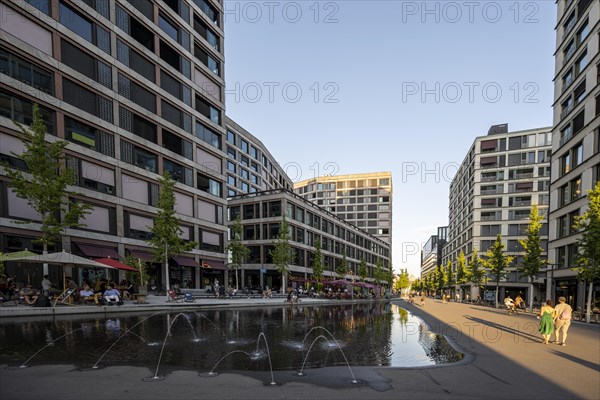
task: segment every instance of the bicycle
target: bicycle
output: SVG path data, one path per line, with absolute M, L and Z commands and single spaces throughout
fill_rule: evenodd
M 151 289 L 152 289 L 155 296 L 165 296 L 167 293 L 166 288 L 163 286 L 152 286 Z
M 577 310 L 572 312 L 572 319 L 576 321 L 586 321 L 586 314 L 582 309 L 581 307 L 577 307 Z

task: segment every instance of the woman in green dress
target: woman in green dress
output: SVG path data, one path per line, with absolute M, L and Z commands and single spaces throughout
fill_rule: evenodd
M 547 300 L 544 306 L 541 307 L 540 314 L 540 321 L 538 330 L 542 335 L 544 340 L 543 341 L 544 344 L 548 344 L 549 339 L 554 331 L 554 319 L 556 311 L 553 307 L 553 304 L 552 300 Z

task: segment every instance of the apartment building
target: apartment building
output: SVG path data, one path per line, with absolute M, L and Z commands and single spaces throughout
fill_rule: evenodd
M 294 183 L 294 191 L 305 199 L 322 207 L 326 210 L 353 224 L 387 243 L 392 244 L 392 203 L 393 199 L 392 176 L 390 172 L 378 172 L 354 174 L 322 176 Z
M 38 103 L 50 135 L 67 141 L 67 164 L 77 175 L 73 198 L 91 205 L 93 211 L 82 220 L 86 227 L 67 230 L 62 242 L 49 251 L 64 249 L 83 256 L 120 258 L 129 253 L 150 262 L 149 237 L 158 198 L 157 178 L 167 170 L 175 180 L 176 212 L 181 221 L 182 238 L 198 242 L 198 248 L 171 261 L 170 276 L 186 286 L 200 287 L 217 277 L 223 280 L 226 272 L 224 249 L 226 234 L 225 149 L 223 19 L 222 2 L 210 0 L 116 0 L 39 0 L 19 1 L 3 0 L 0 4 L 0 80 L 0 151 L 2 160 L 18 168 L 23 167 L 12 154 L 24 151 L 13 119 L 27 126 L 31 123 L 33 103 Z M 39 218 L 28 205 L 7 187 L 6 176 L 0 177 L 0 247 L 7 252 L 27 248 L 39 251 L 39 245 L 33 242 L 39 232 L 39 224 L 14 224 L 18 220 Z M 151 264 L 150 271 L 153 281 L 164 283 L 166 272 L 159 264 Z M 91 277 L 92 271 L 77 269 L 72 274 L 79 280 Z M 50 265 L 50 273 L 56 283 L 62 279 Z
M 557 1 L 557 13 L 553 118 L 550 199 L 548 260 L 550 260 L 547 291 L 553 300 L 564 295 L 572 306 L 583 306 L 585 298 L 584 284 L 577 281 L 577 273 L 573 270 L 579 234 L 573 227 L 574 218 L 586 211 L 587 202 L 585 195 L 600 180 L 600 58 L 599 54 L 600 38 L 600 2 L 591 0 L 567 1 Z M 600 298 L 598 290 L 593 297 Z
M 450 185 L 448 239 L 443 251 L 443 265 L 450 261 L 456 269 L 456 260 L 461 251 L 469 260 L 475 248 L 480 256 L 484 255 L 496 239 L 497 235 L 501 233 L 506 254 L 515 258 L 510 272 L 502 283 L 503 291 L 525 293 L 529 288 L 527 278 L 520 276 L 515 267 L 523 261 L 523 250 L 518 241 L 524 239 L 532 204 L 537 205 L 540 214 L 546 216 L 548 211 L 549 197 L 551 142 L 551 128 L 541 128 L 521 131 L 509 132 L 507 124 L 491 126 L 486 136 L 480 136 L 475 139 Z M 547 245 L 548 225 L 545 219 L 541 235 L 543 248 Z M 536 283 L 541 284 L 543 276 Z
M 294 184 L 267 148 L 260 140 L 232 120 L 226 117 L 226 179 L 227 197 L 281 188 L 291 190 Z
M 421 262 L 420 269 L 421 267 L 420 277 L 421 279 L 430 273 L 434 272 L 438 266 L 442 265 L 443 255 L 443 249 L 447 241 L 447 231 L 448 227 L 438 227 L 437 231 L 437 235 L 432 235 L 423 246 L 421 253 Z
M 385 271 L 391 268 L 391 252 L 389 244 L 370 234 L 289 190 L 282 188 L 235 196 L 229 199 L 229 220 L 233 221 L 239 216 L 241 220 L 243 233 L 242 241 L 250 250 L 250 255 L 241 269 L 240 285 L 253 288 L 268 286 L 277 289 L 292 285 L 303 285 L 306 280 L 314 279 L 312 268 L 317 240 L 321 242 L 325 279 L 337 279 L 358 280 L 357 274 L 360 261 L 364 260 L 367 265 L 367 280 L 374 283 L 375 265 L 379 263 Z M 292 250 L 292 261 L 289 266 L 289 272 L 283 276 L 275 267 L 271 256 L 283 217 L 290 226 L 290 246 Z M 347 275 L 339 276 L 335 271 L 346 255 Z

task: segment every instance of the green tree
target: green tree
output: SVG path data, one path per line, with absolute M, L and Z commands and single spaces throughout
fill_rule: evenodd
M 394 282 L 394 284 L 393 288 L 395 292 L 399 293 L 403 291 L 404 289 L 408 289 L 410 285 L 409 276 L 407 269 L 401 269 L 399 274 L 397 278 Z
M 598 182 L 594 188 L 587 193 L 588 206 L 587 210 L 580 216 L 576 218 L 575 228 L 582 231 L 581 236 L 577 239 L 578 250 L 575 263 L 579 279 L 589 282 L 586 306 L 586 319 L 589 323 L 592 309 L 593 281 L 600 279 L 600 182 Z
M 130 254 L 123 259 L 123 263 L 131 267 L 136 269 L 136 272 L 132 273 L 132 282 L 138 282 L 139 287 L 142 291 L 147 288 L 148 276 L 147 271 L 146 264 L 139 259 Z
M 236 289 L 239 289 L 238 272 L 244 262 L 250 256 L 250 250 L 242 242 L 242 235 L 243 229 L 239 213 L 235 220 L 231 229 L 231 234 L 227 249 L 230 255 L 230 268 L 235 269 L 236 285 Z
M 451 289 L 456 283 L 456 274 L 453 270 L 452 265 L 452 261 L 448 260 L 445 271 L 446 277 L 447 286 Z
M 320 239 L 316 238 L 315 249 L 314 257 L 312 261 L 312 265 L 313 275 L 315 279 L 318 283 L 323 277 L 324 268 L 323 263 L 322 247 Z
M 182 231 L 180 227 L 180 220 L 175 214 L 175 196 L 173 190 L 175 183 L 168 172 L 165 172 L 162 177 L 158 177 L 159 185 L 158 211 L 154 221 L 154 225 L 150 229 L 153 235 L 148 241 L 152 249 L 153 260 L 157 262 L 164 262 L 165 272 L 165 285 L 168 291 L 170 289 L 169 268 L 168 259 L 178 255 L 185 251 L 189 251 L 196 247 L 198 243 L 191 241 L 188 242 L 181 238 Z
M 287 273 L 289 270 L 289 265 L 292 261 L 291 251 L 289 243 L 290 236 L 289 231 L 289 224 L 284 216 L 279 227 L 275 248 L 270 253 L 271 256 L 276 269 L 282 275 L 282 291 L 287 287 Z
M 495 306 L 498 307 L 498 302 L 499 284 L 500 280 L 506 276 L 508 266 L 511 264 L 513 258 L 505 254 L 504 249 L 504 245 L 500 234 L 498 234 L 496 239 L 486 254 L 486 259 L 484 260 L 484 264 L 491 274 L 496 282 L 495 301 Z
M 14 121 L 20 131 L 20 137 L 26 150 L 21 154 L 12 153 L 13 156 L 23 161 L 26 167 L 26 172 L 13 168 L 4 163 L 3 165 L 9 178 L 8 187 L 12 189 L 18 198 L 24 199 L 41 218 L 40 237 L 34 240 L 43 245 L 43 253 L 47 254 L 48 246 L 60 242 L 65 229 L 86 226 L 78 221 L 90 212 L 91 206 L 68 198 L 71 192 L 67 190 L 67 186 L 75 184 L 75 177 L 72 171 L 64 167 L 65 161 L 64 149 L 67 144 L 65 140 L 54 140 L 46 143 L 47 129 L 37 104 L 33 106 L 33 121 L 31 127 L 27 128 Z M 36 221 L 18 221 L 17 223 L 28 223 Z M 47 273 L 47 265 L 45 264 L 43 273 Z
M 527 238 L 519 241 L 525 252 L 522 265 L 517 266 L 518 271 L 525 276 L 527 276 L 531 283 L 528 300 L 530 307 L 532 313 L 533 311 L 533 281 L 547 261 L 542 258 L 543 249 L 541 246 L 540 232 L 542 227 L 543 216 L 539 214 L 537 205 L 533 205 L 530 212 L 530 220 L 526 232 Z
M 447 282 L 447 277 L 445 272 L 445 268 L 441 265 L 437 266 L 435 274 L 435 287 L 436 291 L 442 292 L 443 288 L 446 286 Z
M 342 259 L 338 264 L 336 268 L 336 272 L 339 276 L 343 278 L 346 274 L 348 271 L 346 255 L 344 254 Z
M 361 259 L 359 265 L 358 269 L 357 274 L 363 282 L 364 281 L 365 281 L 368 275 L 368 270 L 366 262 L 364 259 Z
M 457 285 L 462 285 L 468 282 L 468 278 L 467 263 L 465 255 L 463 251 L 461 251 L 458 256 L 457 259 L 457 266 L 456 281 Z
M 474 248 L 470 263 L 469 263 L 467 271 L 467 280 L 473 284 L 478 286 L 482 284 L 484 281 L 485 272 L 483 263 L 482 259 L 478 255 L 477 248 Z

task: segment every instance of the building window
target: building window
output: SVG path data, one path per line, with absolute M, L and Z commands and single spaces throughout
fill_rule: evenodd
M 193 0 L 193 1 L 202 11 L 208 18 L 211 21 L 216 25 L 219 26 L 219 12 L 212 6 L 208 0 Z
M 236 185 L 236 178 L 234 176 L 230 175 L 228 175 L 227 178 L 227 183 L 235 187 Z
M 240 146 L 241 150 L 245 153 L 248 153 L 249 149 L 249 145 L 247 141 L 242 139 L 240 141 Z
M 202 36 L 206 40 L 209 45 L 217 51 L 220 51 L 220 44 L 219 38 L 201 19 L 194 15 L 194 30 Z
M 60 23 L 86 40 L 91 43 L 94 43 L 93 36 L 93 23 L 89 20 L 81 15 L 65 4 L 61 1 L 59 6 L 60 8 Z
M 589 59 L 587 55 L 587 51 L 586 49 L 579 57 L 576 61 L 575 64 L 575 73 L 578 77 L 584 69 L 585 69 L 589 62 Z
M 221 149 L 221 135 L 213 131 L 209 128 L 205 126 L 201 123 L 197 122 L 196 125 L 196 131 L 195 133 L 198 138 L 216 148 Z
M 130 164 L 135 165 L 143 169 L 156 173 L 158 172 L 158 157 L 152 153 L 123 140 L 121 142 L 121 160 Z
M 194 46 L 194 56 L 199 60 L 213 73 L 219 77 L 220 71 L 220 64 L 218 60 L 213 57 L 205 50 L 196 43 Z
M 176 24 L 166 17 L 161 13 L 159 13 L 159 26 L 165 33 L 176 41 L 180 40 L 179 39 L 179 30 Z
M 258 159 L 258 150 L 253 146 L 251 146 L 250 149 L 250 156 L 255 159 Z M 254 164 L 256 163 L 251 163 Z
M 33 102 L 0 89 L 0 115 L 12 120 L 16 121 L 29 127 L 33 121 Z M 47 108 L 40 105 L 39 108 L 40 113 L 49 133 L 54 135 L 54 112 Z
M 233 145 L 235 145 L 235 134 L 229 130 L 227 130 L 227 142 Z
M 197 177 L 198 184 L 198 189 L 211 194 L 218 197 L 221 197 L 221 183 L 218 181 L 207 176 L 202 174 L 198 174 Z
M 0 48 L 0 72 L 1 72 L 15 79 L 46 93 L 53 94 L 53 77 L 52 73 L 45 70 L 5 49 Z
M 235 173 L 236 173 L 236 166 L 233 162 L 228 160 L 227 163 L 227 170 L 232 172 Z
M 196 105 L 195 109 L 204 116 L 209 119 L 216 124 L 220 125 L 221 120 L 220 111 L 215 107 L 205 100 L 197 96 L 196 97 Z
M 114 157 L 114 135 L 101 131 L 81 122 L 65 116 L 64 120 L 65 130 L 65 138 L 72 142 L 99 152 L 109 156 Z

